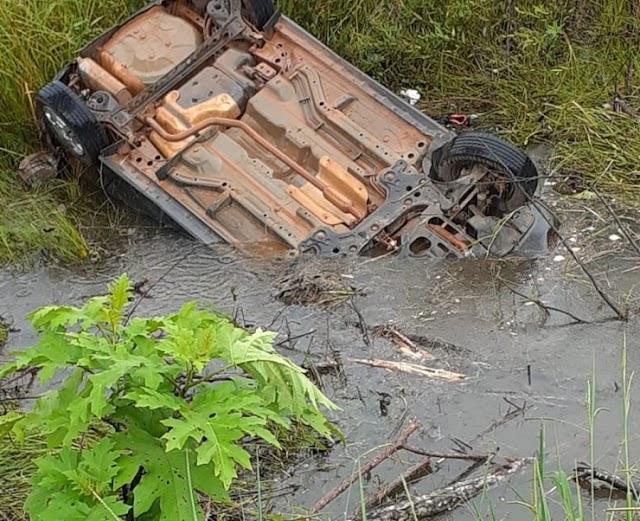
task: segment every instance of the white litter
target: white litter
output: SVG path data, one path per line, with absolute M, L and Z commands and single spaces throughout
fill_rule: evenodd
M 609 240 L 613 242 L 616 242 L 621 240 L 621 238 L 619 235 L 615 234 L 611 234 L 609 237 Z
M 555 261 L 553 262 L 561 262 L 565 260 L 565 257 L 561 255 L 556 255 L 553 260 Z
M 417 90 L 413 89 L 409 89 L 400 91 L 401 95 L 408 99 L 409 104 L 413 106 L 414 105 L 421 99 L 421 95 Z

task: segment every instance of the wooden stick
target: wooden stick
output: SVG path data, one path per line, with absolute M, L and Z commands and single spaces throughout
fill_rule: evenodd
M 454 452 L 450 453 L 440 453 L 427 451 L 414 447 L 409 446 L 405 444 L 401 448 L 413 453 L 427 457 L 445 460 L 448 459 L 452 459 L 472 461 L 478 462 L 479 461 L 485 461 L 492 456 L 490 454 L 478 455 L 458 453 Z
M 360 471 L 356 471 L 349 477 L 344 480 L 330 491 L 317 502 L 310 511 L 309 515 L 313 515 L 317 513 L 325 507 L 329 503 L 350 487 L 359 477 L 366 474 L 392 455 L 404 445 L 407 443 L 408 439 L 421 425 L 417 422 L 411 422 L 402 433 L 399 439 L 372 460 L 362 467 Z
M 392 325 L 385 326 L 378 326 L 373 328 L 374 334 L 389 338 L 402 352 L 415 359 L 434 360 L 435 356 L 424 349 L 414 342 Z
M 405 482 L 408 484 L 424 476 L 433 472 L 431 461 L 431 457 L 426 457 L 417 464 L 410 468 L 390 482 L 368 497 L 365 503 L 365 511 L 369 511 L 378 506 L 385 500 L 394 496 L 399 492 L 403 491 Z M 352 517 L 357 520 L 361 518 L 361 508 L 359 505 L 354 512 Z
M 397 371 L 415 375 L 437 378 L 452 382 L 460 381 L 465 379 L 465 375 L 451 372 L 446 370 L 433 368 L 406 362 L 397 362 L 385 360 L 373 359 L 358 359 L 350 358 L 349 361 L 363 365 L 381 368 L 391 371 Z
M 367 513 L 367 521 L 413 521 L 417 519 L 425 519 L 452 510 L 490 488 L 504 481 L 511 475 L 519 471 L 526 465 L 532 463 L 533 457 L 509 462 L 508 464 L 474 478 L 462 481 L 421 496 L 413 496 L 403 501 L 399 501 L 373 510 Z

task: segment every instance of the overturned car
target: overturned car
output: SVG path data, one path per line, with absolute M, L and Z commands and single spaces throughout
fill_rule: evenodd
M 63 161 L 80 163 L 99 173 L 105 186 L 120 181 L 135 189 L 191 235 L 207 243 L 225 241 L 251 254 L 286 256 L 309 251 L 328 256 L 400 254 L 423 257 L 465 256 L 479 251 L 501 256 L 514 252 L 537 252 L 545 249 L 554 222 L 551 214 L 532 199 L 538 183 L 538 173 L 531 159 L 519 149 L 492 135 L 472 132 L 457 135 L 424 115 L 329 50 L 288 18 L 275 11 L 272 0 L 157 0 L 96 39 L 37 94 L 36 105 L 43 137 L 58 165 Z

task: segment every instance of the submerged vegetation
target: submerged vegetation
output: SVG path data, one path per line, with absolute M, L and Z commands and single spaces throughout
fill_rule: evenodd
M 582 521 L 588 518 L 599 519 L 603 512 L 595 512 L 603 506 L 595 502 L 595 497 L 608 500 L 606 519 L 617 519 L 627 521 L 633 521 L 640 513 L 640 497 L 637 480 L 638 470 L 638 461 L 631 458 L 631 447 L 634 440 L 629 430 L 634 372 L 629 370 L 627 363 L 627 346 L 626 337 L 623 343 L 621 371 L 622 399 L 620 424 L 622 434 L 620 442 L 619 469 L 613 469 L 620 474 L 615 474 L 597 469 L 594 442 L 594 430 L 598 414 L 607 411 L 596 406 L 595 375 L 588 381 L 586 394 L 587 428 L 589 439 L 589 462 L 577 464 L 574 472 L 569 473 L 560 468 L 553 470 L 548 469 L 548 458 L 544 455 L 548 448 L 545 443 L 544 427 L 540 431 L 538 453 L 533 471 L 531 501 L 525 505 L 531 510 L 534 521 L 549 521 L 562 518 L 552 514 L 562 513 L 566 521 Z M 584 469 L 581 477 L 580 473 L 579 468 Z
M 640 121 L 634 114 L 634 99 L 639 92 L 640 6 L 623 0 L 549 2 L 540 0 L 454 0 L 449 2 L 349 0 L 277 1 L 280 8 L 341 55 L 396 92 L 402 88 L 416 88 L 423 94 L 421 108 L 434 117 L 452 113 L 478 113 L 480 125 L 494 129 L 517 145 L 548 143 L 553 149 L 552 165 L 556 173 L 582 176 L 601 190 L 635 202 L 640 201 L 640 141 Z M 35 149 L 36 139 L 33 117 L 33 94 L 90 39 L 145 2 L 141 0 L 53 0 L 48 2 L 7 0 L 0 14 L 0 89 L 0 111 L 0 262 L 16 262 L 30 252 L 44 249 L 54 258 L 69 260 L 86 256 L 87 247 L 72 218 L 80 204 L 79 192 L 73 183 L 31 193 L 21 188 L 15 173 L 20 156 Z

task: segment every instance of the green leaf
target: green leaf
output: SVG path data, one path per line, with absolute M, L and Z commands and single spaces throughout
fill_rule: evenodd
M 121 324 L 123 317 L 123 310 L 132 296 L 131 286 L 128 278 L 124 273 L 116 281 L 109 285 L 108 306 L 106 309 L 107 319 L 113 331 L 115 332 L 117 327 Z
M 126 274 L 122 274 L 116 281 L 109 285 L 109 291 L 108 300 L 111 307 L 114 311 L 121 312 L 127 303 L 132 295 L 130 282 Z
M 71 490 L 54 491 L 37 488 L 31 491 L 25 503 L 25 510 L 29 515 L 31 521 L 49 521 L 53 520 L 76 521 L 88 521 L 88 516 L 91 511 L 91 506 L 85 502 L 80 498 L 79 494 Z
M 38 471 L 31 480 L 32 484 L 53 490 L 65 487 L 68 483 L 67 472 L 73 471 L 77 468 L 79 459 L 79 453 L 65 446 L 58 455 L 41 457 L 35 460 Z
M 187 459 L 184 451 L 166 452 L 161 442 L 144 431 L 134 429 L 124 433 L 116 434 L 116 447 L 126 453 L 119 460 L 119 464 L 126 459 L 128 468 L 136 465 L 145 471 L 139 483 L 133 490 L 134 499 L 133 510 L 135 518 L 150 510 L 156 501 L 160 502 L 161 513 L 159 521 L 193 521 L 191 512 L 192 504 L 197 504 L 196 491 L 206 494 L 217 501 L 227 501 L 228 497 L 221 483 L 215 476 L 211 465 L 196 466 L 194 456 L 189 454 Z M 203 516 L 198 506 L 198 518 L 202 520 Z M 190 475 L 192 487 L 189 487 L 187 475 Z M 189 466 L 189 474 L 187 468 L 187 461 Z
M 199 465 L 213 462 L 216 476 L 220 478 L 225 488 L 229 487 L 233 479 L 237 477 L 236 464 L 251 470 L 249 454 L 237 443 L 246 436 L 257 436 L 279 448 L 278 440 L 265 428 L 270 420 L 282 424 L 282 420 L 277 413 L 265 406 L 260 397 L 253 391 L 240 389 L 235 382 L 224 382 L 198 390 L 189 407 L 183 407 L 179 412 L 182 418 L 169 418 L 161 422 L 170 429 L 163 437 L 167 442 L 167 451 L 182 449 L 191 439 L 200 445 L 196 449 L 198 457 L 197 461 Z
M 12 431 L 14 427 L 17 422 L 23 419 L 23 414 L 19 412 L 15 411 L 10 411 L 0 417 L 0 440 Z
M 63 383 L 58 391 L 49 391 L 36 400 L 33 410 L 29 413 L 15 426 L 24 429 L 40 429 L 48 434 L 47 441 L 51 447 L 62 445 L 69 446 L 80 432 L 84 431 L 89 426 L 89 404 L 86 390 L 80 390 L 83 380 L 83 370 L 75 369 Z
M 131 506 L 125 504 L 115 496 L 109 496 L 104 498 L 99 498 L 98 503 L 94 505 L 90 512 L 87 514 L 86 521 L 121 521 L 122 517 L 128 513 L 131 509 Z
M 118 473 L 118 469 L 116 465 L 116 460 L 121 455 L 121 451 L 114 450 L 115 443 L 110 438 L 104 438 L 90 450 L 83 453 L 83 459 L 79 466 L 79 472 L 89 478 L 94 485 L 94 489 L 96 493 L 101 494 L 110 487 L 111 482 Z
M 114 444 L 112 440 L 105 438 L 91 449 L 82 452 L 68 448 L 63 448 L 60 454 L 36 459 L 37 471 L 31 479 L 32 489 L 24 506 L 32 520 L 72 519 L 84 520 L 117 521 L 131 509 L 120 501 L 111 485 L 113 478 L 117 472 L 115 461 L 121 454 L 113 449 Z
M 118 383 L 120 379 L 129 374 L 135 369 L 146 364 L 147 360 L 143 357 L 135 356 L 128 351 L 125 346 L 118 345 L 109 355 L 96 354 L 94 357 L 99 360 L 104 360 L 109 362 L 109 369 L 88 376 L 88 380 L 91 390 L 90 394 L 91 410 L 94 415 L 101 417 L 108 408 L 107 392 Z
M 141 430 L 145 431 L 152 436 L 159 438 L 168 431 L 160 422 L 167 417 L 166 410 L 160 409 L 155 410 L 132 407 L 130 400 L 115 400 L 116 409 L 111 417 L 113 421 L 125 425 L 130 429 Z
M 51 331 L 46 331 L 40 337 L 39 341 L 33 346 L 21 352 L 16 353 L 16 364 L 17 368 L 31 367 L 41 367 L 39 377 L 41 382 L 44 383 L 54 376 L 56 371 L 71 365 L 77 361 L 81 354 L 81 350 L 77 347 L 70 344 L 62 333 Z
M 134 401 L 136 406 L 147 408 L 153 410 L 165 408 L 176 411 L 184 406 L 184 400 L 177 397 L 169 393 L 161 393 L 151 389 L 142 389 L 130 392 L 123 397 L 125 398 Z
M 307 408 L 309 402 L 315 407 L 322 405 L 331 410 L 338 409 L 304 374 L 302 369 L 289 360 L 276 353 L 272 345 L 275 335 L 258 329 L 255 333 L 239 338 L 237 334 L 221 331 L 219 339 L 222 349 L 220 356 L 231 364 L 237 365 L 257 380 L 260 387 L 260 394 L 270 403 L 286 414 L 299 415 Z
M 125 339 L 135 339 L 138 337 L 146 338 L 160 329 L 164 322 L 162 319 L 147 319 L 136 317 L 130 320 L 125 328 L 122 332 L 122 337 Z
M 27 316 L 28 319 L 36 331 L 41 331 L 46 330 L 55 331 L 62 327 L 72 327 L 78 323 L 82 318 L 82 310 L 74 307 L 54 306 L 50 306 L 40 308 Z
M 214 333 L 213 328 L 209 327 L 202 329 L 192 330 L 177 326 L 171 325 L 167 325 L 165 328 L 168 334 L 166 338 L 158 344 L 158 349 L 169 355 L 194 366 L 197 371 L 202 371 L 206 365 L 211 359 L 211 352 L 214 340 Z

